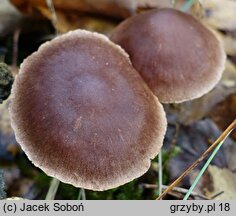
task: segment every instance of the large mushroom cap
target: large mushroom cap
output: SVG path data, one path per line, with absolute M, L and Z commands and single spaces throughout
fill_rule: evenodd
M 181 102 L 199 97 L 211 90 L 217 84 L 221 77 L 224 68 L 225 54 L 222 45 L 212 32 L 190 15 L 184 13 L 173 9 L 164 9 L 158 10 L 154 9 L 140 14 L 130 18 L 123 22 L 116 28 L 111 36 L 111 40 L 117 44 L 121 45 L 130 56 L 133 65 L 156 95 L 160 101 L 165 103 L 174 102 Z
M 18 141 L 32 162 L 48 174 L 55 177 L 64 182 L 70 183 L 78 187 L 95 190 L 104 190 L 119 186 L 130 181 L 146 172 L 150 165 L 150 159 L 157 155 L 162 144 L 166 128 L 166 120 L 162 106 L 155 97 L 140 76 L 133 68 L 127 55 L 119 46 L 114 44 L 102 35 L 81 30 L 77 30 L 59 37 L 41 46 L 39 50 L 26 59 L 21 66 L 19 75 L 17 75 L 12 91 L 13 97 L 10 107 L 10 113 L 13 127 Z

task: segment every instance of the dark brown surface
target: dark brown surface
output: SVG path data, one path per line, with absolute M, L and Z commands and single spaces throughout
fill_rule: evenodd
M 223 49 L 217 38 L 205 27 L 199 22 L 191 16 L 176 10 L 170 9 L 163 9 L 159 11 L 155 9 L 132 17 L 123 22 L 116 28 L 111 36 L 111 40 L 123 47 L 129 55 L 134 66 L 140 73 L 149 86 L 162 102 L 180 102 L 201 96 L 211 90 L 219 80 L 223 71 L 225 56 Z
M 165 114 L 161 105 L 131 65 L 125 52 L 102 35 L 78 30 L 57 38 L 40 47 L 40 49 L 25 60 L 13 86 L 13 97 L 10 109 L 12 124 L 18 141 L 32 162 L 48 174 L 56 177 L 60 180 L 84 188 L 96 190 L 102 190 L 112 188 L 130 181 L 146 172 L 150 165 L 150 160 L 158 153 L 161 146 L 166 128 Z

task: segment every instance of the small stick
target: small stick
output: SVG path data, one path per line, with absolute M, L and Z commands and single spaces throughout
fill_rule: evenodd
M 172 190 L 175 192 L 177 192 L 185 195 L 188 191 L 187 189 L 179 187 L 174 187 Z M 196 197 L 198 197 L 202 199 L 208 200 L 209 198 L 203 195 L 193 191 L 191 194 L 191 196 Z M 142 184 L 142 186 L 148 189 L 156 189 L 157 187 L 157 185 L 153 184 Z M 168 188 L 168 186 L 166 185 L 162 185 L 162 189 L 164 189 L 164 190 Z
M 189 190 L 184 188 L 178 187 L 174 187 L 173 190 L 174 191 L 178 192 L 182 194 L 186 194 L 188 191 Z M 192 191 L 191 194 L 191 196 L 196 197 L 197 197 L 201 198 L 206 200 L 210 199 L 205 196 L 196 192 Z M 167 189 L 168 187 L 169 186 L 163 185 L 163 189 Z
M 15 68 L 17 67 L 18 51 L 18 46 L 19 38 L 21 31 L 21 29 L 19 28 L 15 30 L 13 37 L 13 47 L 12 62 L 12 67 Z
M 224 193 L 224 191 L 222 191 L 212 196 L 211 199 L 214 199 Z
M 211 152 L 217 147 L 219 143 L 223 141 L 230 132 L 231 131 L 236 128 L 236 118 L 226 129 L 212 145 L 196 160 L 189 168 L 185 171 L 162 193 L 156 200 L 160 200 L 170 191 L 178 184 L 182 181 L 184 177 L 188 175 L 196 166 L 208 156 L 210 152 Z

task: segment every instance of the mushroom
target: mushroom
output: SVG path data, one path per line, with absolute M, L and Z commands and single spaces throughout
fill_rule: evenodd
M 114 42 L 120 45 L 130 56 L 132 64 L 155 94 L 162 103 L 176 103 L 197 98 L 205 94 L 215 86 L 221 78 L 224 69 L 224 65 L 226 56 L 222 44 L 211 31 L 193 17 L 182 12 L 172 9 L 154 9 L 134 16 L 124 21 L 115 29 L 110 38 Z
M 150 160 L 157 155 L 161 147 L 166 129 L 166 120 L 163 108 L 155 96 L 132 66 L 127 54 L 120 48 L 103 35 L 82 30 L 77 30 L 62 35 L 43 45 L 23 62 L 14 83 L 12 91 L 12 99 L 9 110 L 12 124 L 17 140 L 31 161 L 48 175 L 53 176 L 64 182 L 69 183 L 75 186 L 98 191 L 113 188 L 126 183 L 144 174 L 150 166 Z

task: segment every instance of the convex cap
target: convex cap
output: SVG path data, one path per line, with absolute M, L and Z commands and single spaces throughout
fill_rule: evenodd
M 163 9 L 159 10 L 155 9 L 137 15 L 130 18 L 121 23 L 114 31 L 110 37 L 112 41 L 120 45 L 129 54 L 134 67 L 138 71 L 160 101 L 164 103 L 181 102 L 199 97 L 211 90 L 217 84 L 220 79 L 224 69 L 225 55 L 222 45 L 212 32 L 190 15 L 184 13 L 173 9 Z
M 12 91 L 13 97 L 10 107 L 10 113 L 13 127 L 18 141 L 29 158 L 35 165 L 39 167 L 49 175 L 57 178 L 62 181 L 78 187 L 95 190 L 106 190 L 126 183 L 144 174 L 150 166 L 150 160 L 157 155 L 161 147 L 166 129 L 166 119 L 162 106 L 140 76 L 132 66 L 126 53 L 119 47 L 100 34 L 79 30 L 68 33 L 42 45 L 39 49 L 24 61 L 16 78 Z

